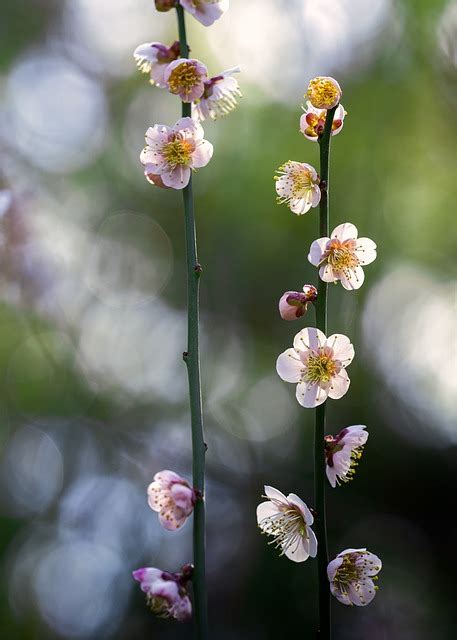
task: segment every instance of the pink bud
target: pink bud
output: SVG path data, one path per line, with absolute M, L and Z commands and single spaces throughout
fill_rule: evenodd
M 289 321 L 291 321 L 301 317 L 306 313 L 309 302 L 314 302 L 317 297 L 317 289 L 311 285 L 305 285 L 303 288 L 303 292 L 289 291 L 284 293 L 279 302 L 279 311 L 282 319 Z

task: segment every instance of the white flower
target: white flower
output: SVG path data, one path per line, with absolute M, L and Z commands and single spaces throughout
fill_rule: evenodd
M 234 110 L 237 105 L 237 98 L 242 96 L 237 80 L 231 75 L 240 72 L 240 68 L 236 67 L 225 71 L 220 74 L 209 79 L 204 82 L 204 91 L 202 97 L 195 100 L 193 107 L 193 114 L 196 120 L 204 121 L 207 118 L 215 119 L 223 116 Z
M 282 379 L 291 383 L 297 383 L 296 396 L 298 401 L 303 407 L 312 408 L 322 404 L 327 398 L 338 399 L 345 395 L 350 385 L 350 381 L 345 368 L 352 362 L 354 355 L 354 349 L 348 337 L 341 334 L 334 334 L 327 338 L 318 328 L 305 328 L 295 336 L 293 347 L 288 349 L 278 357 L 276 365 L 277 372 Z
M 135 50 L 133 55 L 141 72 L 150 74 L 150 83 L 163 89 L 166 85 L 164 75 L 168 65 L 173 61 L 179 58 L 180 52 L 179 42 L 175 41 L 170 47 L 158 42 L 145 43 L 138 46 Z
M 345 223 L 336 227 L 331 234 L 331 238 L 325 237 L 314 241 L 311 245 L 308 257 L 309 262 L 319 268 L 319 276 L 325 282 L 336 282 L 340 280 L 343 287 L 348 290 L 352 290 L 360 288 L 364 280 L 364 272 L 361 266 L 371 264 L 376 258 L 376 245 L 370 238 L 358 238 L 358 230 L 352 223 Z
M 157 124 L 147 130 L 146 135 L 146 145 L 141 154 L 140 159 L 145 168 L 145 174 L 153 183 L 157 183 L 157 176 L 161 177 L 162 186 L 183 189 L 189 183 L 191 170 L 206 166 L 212 157 L 213 151 L 212 144 L 203 139 L 204 133 L 202 126 L 191 118 L 187 117 L 179 119 L 173 127 Z
M 362 453 L 369 434 L 365 431 L 366 427 L 362 425 L 354 425 L 343 429 L 334 437 L 330 435 L 325 436 L 325 445 L 326 471 L 327 477 L 332 487 L 336 487 L 336 484 L 340 484 L 340 481 L 347 482 L 352 479 Z
M 382 567 L 382 561 L 376 556 L 363 548 L 361 549 L 347 549 L 338 554 L 337 557 L 328 564 L 327 573 L 330 584 L 330 591 L 342 604 L 349 605 L 364 606 L 370 603 L 373 599 L 376 593 L 377 588 L 373 583 Z
M 183 8 L 193 15 L 199 22 L 205 26 L 210 26 L 224 14 L 229 8 L 229 0 L 179 0 L 179 2 Z
M 257 510 L 257 520 L 259 528 L 267 535 L 272 536 L 276 548 L 281 548 L 281 554 L 296 562 L 303 562 L 309 557 L 315 557 L 317 553 L 317 538 L 309 525 L 313 524 L 314 518 L 305 503 L 295 494 L 291 493 L 287 497 L 278 490 L 270 486 L 264 486 L 265 496 L 269 500 L 258 505 Z
M 317 141 L 323 133 L 328 110 L 320 110 L 312 106 L 311 102 L 307 101 L 306 104 L 306 108 L 300 119 L 300 130 L 306 138 L 312 141 Z M 332 123 L 331 135 L 336 135 L 342 130 L 345 116 L 347 115 L 342 105 L 339 105 L 336 109 Z
M 317 207 L 320 201 L 321 195 L 319 184 L 319 178 L 315 169 L 309 164 L 289 160 L 277 170 L 276 182 L 275 187 L 278 195 L 277 202 L 280 204 L 287 204 L 292 212 L 298 215 L 304 214 L 312 207 Z

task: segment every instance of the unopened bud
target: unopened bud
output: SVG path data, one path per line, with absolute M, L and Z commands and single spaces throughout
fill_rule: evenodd
M 331 109 L 337 106 L 341 99 L 342 93 L 341 88 L 336 80 L 330 77 L 314 77 L 309 83 L 307 91 L 304 97 L 310 101 L 313 107 L 320 109 Z
M 155 4 L 157 11 L 164 12 L 168 11 L 172 9 L 176 6 L 176 0 L 155 0 Z
M 303 292 L 289 291 L 284 293 L 279 302 L 279 311 L 282 319 L 291 321 L 301 317 L 305 314 L 309 303 L 315 301 L 317 297 L 317 289 L 311 285 L 305 285 L 303 288 Z

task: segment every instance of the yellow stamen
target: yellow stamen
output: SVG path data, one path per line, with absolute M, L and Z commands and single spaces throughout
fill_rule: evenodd
M 192 151 L 192 146 L 187 140 L 176 139 L 164 145 L 162 152 L 163 157 L 172 169 L 179 165 L 187 166 L 190 163 Z
M 183 62 L 173 69 L 168 79 L 169 91 L 174 94 L 184 93 L 186 94 L 190 94 L 193 88 L 201 82 L 201 78 L 195 65 L 190 62 Z
M 311 355 L 308 359 L 306 367 L 307 367 L 305 377 L 307 381 L 312 383 L 325 382 L 323 383 L 329 382 L 336 371 L 336 365 L 334 360 L 329 356 L 325 354 L 320 354 L 316 355 Z

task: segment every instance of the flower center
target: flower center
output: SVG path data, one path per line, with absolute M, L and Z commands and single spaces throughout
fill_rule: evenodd
M 166 618 L 170 617 L 169 603 L 165 597 L 159 596 L 147 596 L 148 605 L 153 613 L 162 618 Z
M 345 555 L 342 563 L 336 572 L 334 579 L 334 582 L 338 584 L 342 590 L 347 585 L 359 581 L 359 572 L 355 562 L 351 555 Z
M 260 524 L 262 532 L 273 537 L 273 539 L 270 544 L 275 544 L 275 548 L 281 548 L 283 553 L 293 544 L 298 545 L 300 541 L 303 537 L 307 537 L 307 531 L 303 516 L 298 508 L 288 507 L 284 507 L 277 513 L 264 519 Z
M 187 166 L 190 162 L 193 148 L 191 143 L 185 140 L 177 139 L 167 143 L 166 143 L 162 149 L 162 155 L 172 170 L 179 165 Z
M 293 198 L 303 198 L 312 187 L 312 181 L 311 176 L 309 172 L 303 169 L 294 169 L 290 174 L 292 181 L 292 190 L 291 190 Z
M 314 354 L 309 356 L 306 365 L 305 380 L 312 383 L 329 382 L 332 377 L 336 372 L 337 368 L 336 363 L 330 355 L 323 353 L 319 354 Z
M 326 252 L 327 254 L 327 262 L 337 271 L 346 271 L 355 268 L 359 263 L 359 262 L 354 252 L 353 247 L 335 240 L 333 240 Z
M 309 83 L 308 96 L 314 107 L 324 109 L 335 102 L 339 100 L 339 92 L 334 82 L 321 78 L 316 78 Z
M 187 94 L 191 93 L 192 89 L 200 83 L 201 79 L 195 65 L 190 62 L 184 62 L 174 68 L 168 79 L 169 91 L 174 94 L 183 93 Z

